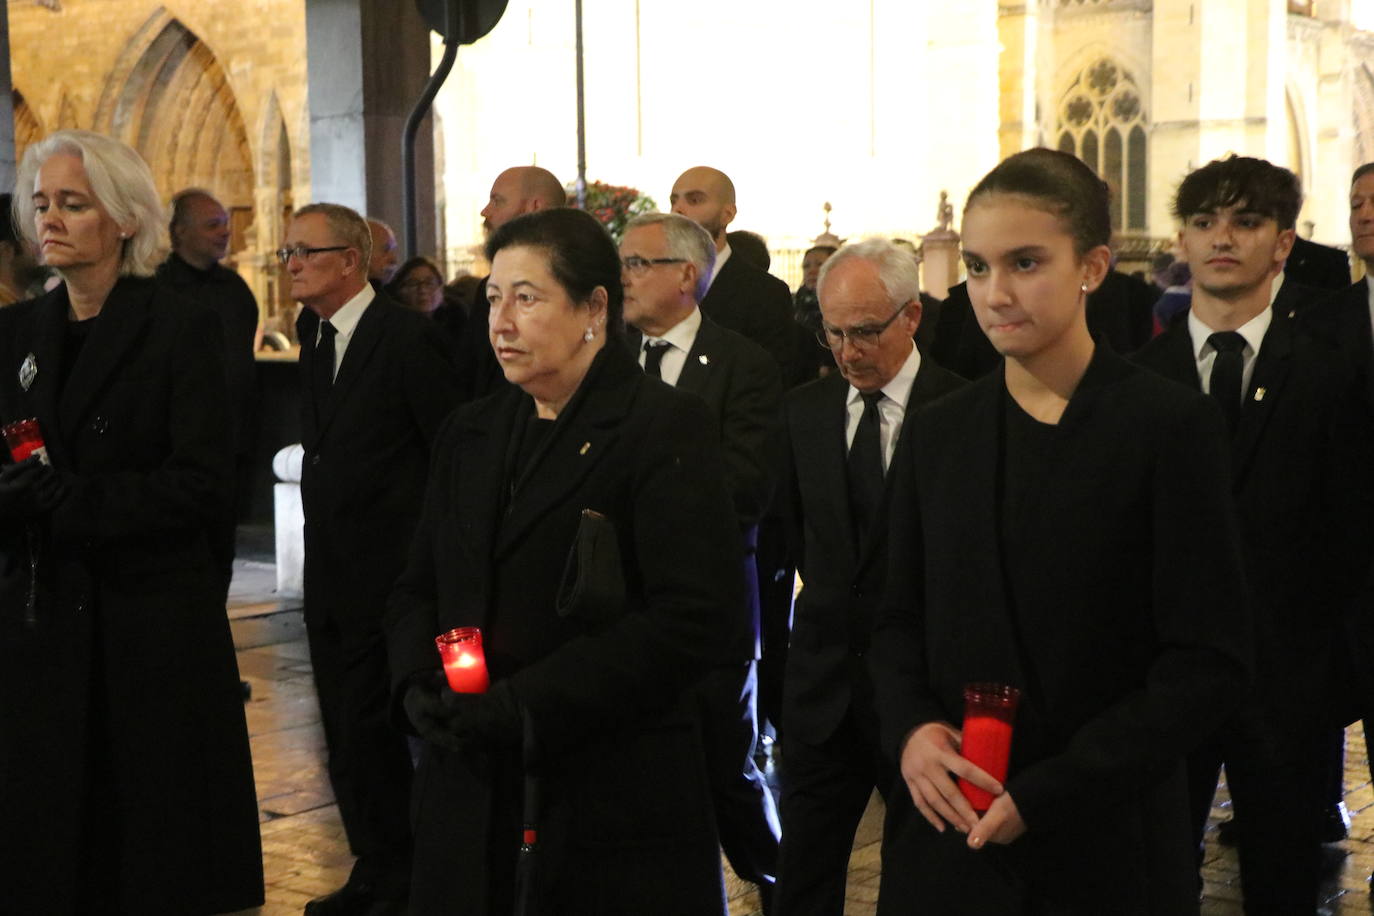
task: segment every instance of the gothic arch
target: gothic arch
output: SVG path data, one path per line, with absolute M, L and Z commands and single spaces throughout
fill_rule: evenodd
M 1307 123 L 1301 97 L 1291 84 L 1285 90 L 1285 108 L 1287 127 L 1286 137 L 1287 145 L 1288 166 L 1305 186 L 1309 180 L 1309 155 Z
M 258 171 L 259 217 L 256 222 L 258 250 L 270 253 L 277 248 L 284 235 L 285 226 L 295 205 L 293 189 L 292 159 L 290 139 L 277 96 L 273 90 L 264 109 L 260 132 Z M 293 313 L 293 302 L 289 296 L 290 282 L 285 267 L 268 258 L 264 279 L 265 292 L 261 299 L 269 319 L 279 315 Z
M 212 189 L 229 209 L 252 213 L 254 178 L 251 151 L 243 119 L 227 75 L 209 47 L 163 8 L 159 8 L 130 39 L 107 80 L 96 114 L 96 128 L 124 140 L 139 151 L 149 163 L 161 191 L 168 196 L 184 186 L 200 186 Z
M 1147 165 L 1147 115 L 1142 88 L 1131 72 L 1110 56 L 1099 54 L 1074 73 L 1056 99 L 1053 133 L 1057 149 L 1077 156 L 1090 166 L 1111 188 L 1112 227 L 1119 231 L 1144 231 L 1146 227 Z
M 14 122 L 15 160 L 21 160 L 28 146 L 44 137 L 47 133 L 37 116 L 18 89 L 14 88 L 12 92 L 12 102 Z

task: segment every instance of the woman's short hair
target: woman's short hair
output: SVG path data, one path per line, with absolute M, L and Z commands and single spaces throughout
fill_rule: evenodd
M 416 256 L 404 262 L 397 271 L 388 287 L 398 289 L 411 273 L 420 268 L 426 268 L 443 284 L 443 273 L 432 259 L 422 256 Z
M 312 214 L 323 215 L 336 242 L 347 247 L 357 249 L 361 256 L 361 270 L 366 274 L 372 251 L 372 233 L 367 220 L 354 210 L 342 205 L 330 203 L 312 203 L 301 208 L 292 215 L 293 219 Z
M 1041 147 L 1017 153 L 1004 160 L 981 179 L 969 195 L 965 205 L 965 213 L 982 195 L 1007 194 L 1025 198 L 1036 208 L 1043 209 L 1059 218 L 1074 241 L 1075 250 L 1079 257 L 1095 247 L 1109 244 L 1111 233 L 1109 194 L 1106 184 L 1083 162 L 1070 154 Z
M 548 257 L 550 272 L 574 302 L 580 305 L 587 303 L 596 287 L 603 287 L 607 293 L 607 331 L 609 339 L 623 338 L 623 290 L 620 277 L 621 265 L 617 248 L 605 227 L 586 211 L 568 208 L 555 208 L 522 215 L 503 224 L 488 239 L 485 250 L 486 259 L 491 262 L 499 251 L 508 247 L 530 247 L 543 250 Z
M 910 250 L 886 238 L 874 237 L 843 245 L 823 263 L 819 271 L 817 281 L 817 291 L 821 288 L 830 272 L 848 260 L 864 260 L 873 264 L 878 272 L 879 278 L 895 309 L 912 301 L 919 301 L 920 291 L 919 267 Z
M 709 287 L 716 258 L 715 244 L 709 233 L 696 222 L 680 214 L 655 212 L 637 216 L 627 223 L 625 232 L 644 226 L 659 225 L 663 228 L 668 256 L 690 262 L 697 268 L 698 275 L 694 295 L 698 304 L 704 298 Z
M 38 243 L 34 219 L 33 185 L 39 169 L 53 155 L 66 153 L 80 157 L 95 197 L 112 219 L 122 227 L 133 226 L 132 235 L 124 241 L 119 274 L 142 277 L 152 276 L 165 256 L 168 247 L 164 211 L 149 166 L 135 150 L 121 141 L 85 130 L 60 130 L 30 145 L 25 153 L 17 175 L 13 211 L 16 226 L 34 245 Z

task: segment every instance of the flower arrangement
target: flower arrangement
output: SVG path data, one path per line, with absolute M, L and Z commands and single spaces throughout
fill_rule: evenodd
M 585 209 L 605 226 L 618 244 L 629 220 L 644 213 L 653 212 L 658 208 L 655 201 L 635 188 L 612 185 L 597 180 L 587 184 L 585 198 Z M 575 187 L 568 187 L 569 200 L 575 200 Z

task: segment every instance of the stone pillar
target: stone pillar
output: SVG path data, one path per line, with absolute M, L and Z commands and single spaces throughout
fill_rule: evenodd
M 0 36 L 4 36 L 0 43 L 0 193 L 9 192 L 13 187 L 16 176 L 16 164 L 13 107 L 12 83 L 10 65 L 8 14 L 8 3 L 0 3 Z
M 429 77 L 430 33 L 411 0 L 308 0 L 306 10 L 312 200 L 339 203 L 390 223 L 401 237 L 401 140 L 404 123 Z M 416 136 L 416 172 L 419 254 L 433 254 L 435 245 L 435 211 L 432 119 L 427 117 Z
M 959 234 L 947 228 L 939 228 L 924 236 L 921 244 L 922 260 L 922 291 L 941 299 L 947 298 L 949 288 L 959 282 Z

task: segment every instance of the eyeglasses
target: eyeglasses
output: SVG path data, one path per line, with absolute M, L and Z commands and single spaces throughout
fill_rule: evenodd
M 648 259 L 637 256 L 631 256 L 621 260 L 622 267 L 625 271 L 636 276 L 642 275 L 652 266 L 664 264 L 685 263 L 687 259 L 679 258 L 658 258 Z
M 408 280 L 401 284 L 399 288 L 407 291 L 418 290 L 433 290 L 441 288 L 443 285 L 442 281 L 436 278 L 431 277 L 427 278 L 420 278 Z
M 858 325 L 847 329 L 842 329 L 826 324 L 815 335 L 821 345 L 832 350 L 840 350 L 847 339 L 853 345 L 860 348 L 866 348 L 875 344 L 880 337 L 906 309 L 908 303 L 904 303 L 886 321 L 879 324 Z
M 324 252 L 348 250 L 348 246 L 309 247 L 298 245 L 293 247 L 277 249 L 275 253 L 277 258 L 281 264 L 286 265 L 292 256 L 304 260 L 317 253 Z

